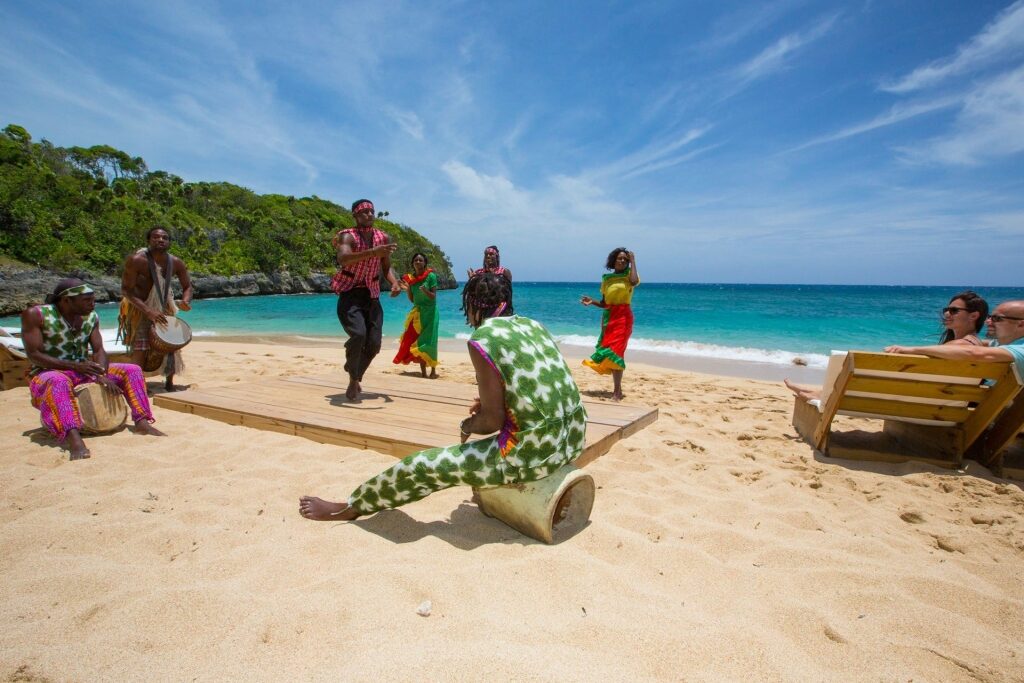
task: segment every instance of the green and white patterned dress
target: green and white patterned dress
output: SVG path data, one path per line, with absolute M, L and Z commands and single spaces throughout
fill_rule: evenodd
M 444 448 L 431 448 L 409 456 L 357 488 L 348 499 L 348 504 L 363 515 L 400 506 L 420 499 L 436 491 L 462 484 L 477 487 L 485 487 L 532 481 L 548 476 L 580 455 L 585 441 L 586 415 L 577 386 L 554 340 L 543 326 L 529 318 L 513 316 L 487 319 L 473 333 L 470 342 L 502 378 L 505 388 L 506 422 L 498 435 Z

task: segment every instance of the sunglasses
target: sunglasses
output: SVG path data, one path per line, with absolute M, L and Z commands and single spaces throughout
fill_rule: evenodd
M 995 323 L 999 323 L 1005 320 L 1010 320 L 1019 321 L 1024 320 L 1024 318 L 1018 317 L 1009 316 L 998 314 L 991 314 L 986 318 Z
M 952 306 L 949 306 L 941 309 L 942 314 L 948 314 L 952 316 L 960 312 L 966 312 L 970 309 L 965 308 Z

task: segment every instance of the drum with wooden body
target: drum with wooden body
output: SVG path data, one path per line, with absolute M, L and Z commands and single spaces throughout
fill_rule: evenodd
M 160 369 L 163 364 L 165 356 L 179 350 L 188 344 L 192 338 L 192 332 L 190 326 L 182 319 L 172 316 L 167 316 L 167 325 L 160 325 L 155 323 L 150 327 L 149 338 L 150 347 L 142 367 L 145 372 L 153 372 Z
M 82 431 L 86 433 L 104 433 L 116 430 L 125 424 L 127 417 L 127 407 L 123 398 L 119 392 L 108 389 L 98 383 L 87 383 L 76 386 L 73 390 L 80 414 L 83 421 Z
M 167 316 L 167 325 L 162 325 L 154 323 L 150 330 L 150 349 L 165 355 L 179 350 L 188 344 L 192 338 L 192 332 L 190 327 L 185 321 L 173 316 Z

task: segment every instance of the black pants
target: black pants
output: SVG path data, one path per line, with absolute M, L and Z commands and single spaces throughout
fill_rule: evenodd
M 379 299 L 371 297 L 368 288 L 356 288 L 340 294 L 338 299 L 337 314 L 339 321 L 350 338 L 345 344 L 346 354 L 345 370 L 354 381 L 361 381 L 366 370 L 381 348 L 383 312 Z

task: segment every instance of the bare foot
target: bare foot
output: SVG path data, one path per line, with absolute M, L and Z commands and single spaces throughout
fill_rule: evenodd
M 612 398 L 613 401 L 618 402 L 622 401 L 624 395 L 620 392 L 617 393 L 613 393 Z
M 819 388 L 791 383 L 787 378 L 784 381 L 785 386 L 791 390 L 795 395 L 807 401 L 820 399 L 821 395 L 821 391 Z
M 437 379 L 438 377 L 436 370 L 436 368 L 432 368 L 429 377 L 431 379 Z
M 142 419 L 135 422 L 135 427 L 134 432 L 137 434 L 153 436 L 166 436 L 166 434 L 155 428 L 146 419 Z
M 70 455 L 68 459 L 72 461 L 91 458 L 91 454 L 89 450 L 86 446 L 78 430 L 70 430 L 68 434 Z
M 427 376 L 426 367 L 425 363 L 421 363 L 420 366 L 421 372 L 421 376 L 424 378 L 428 377 Z
M 345 393 L 346 397 L 350 400 L 354 400 L 358 397 L 360 390 L 359 383 L 355 380 L 350 380 L 350 382 Z
M 299 514 L 307 519 L 317 521 L 352 521 L 361 515 L 346 504 L 327 501 L 317 497 L 305 496 L 300 498 Z
M 191 385 L 176 385 L 171 383 L 167 383 L 164 388 L 166 392 L 172 392 L 183 391 L 189 389 Z

